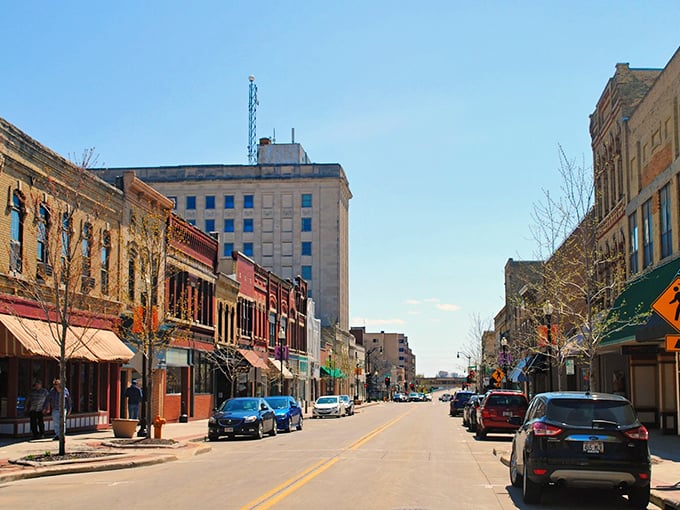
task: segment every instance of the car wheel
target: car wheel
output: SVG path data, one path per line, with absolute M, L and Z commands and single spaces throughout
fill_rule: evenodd
M 530 480 L 527 474 L 527 463 L 525 458 L 524 462 L 522 478 L 523 478 L 523 499 L 525 503 L 529 504 L 538 503 L 540 500 L 542 489 L 541 485 L 534 482 Z
M 262 439 L 264 436 L 264 426 L 262 422 L 260 420 L 260 422 L 257 429 L 256 436 L 257 439 Z
M 649 503 L 650 497 L 650 485 L 645 487 L 631 487 L 628 492 L 629 505 L 634 508 L 642 509 L 646 509 Z
M 523 479 L 522 475 L 518 472 L 515 451 L 514 445 L 512 451 L 509 464 L 510 480 L 513 487 L 519 488 L 523 486 Z
M 296 428 L 298 429 L 296 430 L 302 430 L 303 426 L 303 419 L 301 415 L 299 418 L 298 424 Z
M 291 418 L 289 417 L 287 420 L 286 425 L 283 430 L 287 433 L 290 433 L 292 430 L 291 422 Z
M 462 426 L 464 427 L 468 427 L 469 423 L 469 421 L 465 419 L 465 416 L 463 416 Z
M 276 420 L 273 420 L 273 424 L 272 429 L 269 434 L 272 437 L 277 435 L 277 424 Z
M 208 440 L 211 441 L 217 441 L 219 438 L 219 436 L 214 434 L 209 434 L 208 436 Z
M 476 438 L 482 440 L 486 438 L 487 434 L 486 430 L 478 424 L 476 428 Z

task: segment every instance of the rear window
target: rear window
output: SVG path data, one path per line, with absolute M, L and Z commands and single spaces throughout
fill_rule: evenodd
M 636 415 L 631 405 L 625 402 L 615 401 L 593 400 L 579 400 L 557 399 L 549 402 L 547 413 L 547 418 L 554 421 L 576 426 L 591 426 L 594 420 L 601 420 L 610 422 L 614 422 L 621 426 L 627 426 L 636 423 Z
M 496 406 L 519 407 L 527 407 L 527 402 L 524 396 L 520 395 L 490 395 L 487 400 L 485 406 L 495 407 Z
M 461 394 L 456 394 L 454 398 L 455 398 L 456 401 L 465 401 L 469 400 L 472 395 L 471 393 L 459 393 Z

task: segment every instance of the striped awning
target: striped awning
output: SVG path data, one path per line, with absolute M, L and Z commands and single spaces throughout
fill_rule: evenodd
M 10 315 L 0 314 L 0 356 L 30 357 L 34 356 L 52 358 L 60 358 L 60 325 L 35 319 L 31 319 Z M 66 333 L 66 358 L 71 359 L 79 359 L 96 362 L 127 362 L 133 358 L 134 354 L 119 338 L 113 331 L 99 329 L 69 326 Z

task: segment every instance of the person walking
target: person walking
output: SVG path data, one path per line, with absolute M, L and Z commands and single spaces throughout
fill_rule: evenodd
M 45 414 L 51 413 L 52 419 L 54 426 L 55 436 L 52 440 L 59 440 L 61 435 L 66 433 L 65 426 L 63 431 L 61 430 L 60 415 L 61 404 L 60 400 L 62 391 L 63 391 L 65 400 L 65 415 L 67 418 L 72 409 L 72 405 L 70 395 L 68 389 L 62 386 L 60 379 L 54 379 L 53 386 L 48 393 L 43 410 Z
M 28 411 L 30 419 L 30 426 L 33 439 L 44 438 L 44 424 L 43 411 L 48 392 L 42 385 L 42 381 L 38 379 L 34 383 L 33 388 L 29 394 L 24 408 Z
M 142 389 L 138 387 L 136 379 L 132 379 L 131 384 L 125 391 L 125 396 L 127 400 L 128 412 L 128 419 L 139 419 L 139 407 L 143 399 Z

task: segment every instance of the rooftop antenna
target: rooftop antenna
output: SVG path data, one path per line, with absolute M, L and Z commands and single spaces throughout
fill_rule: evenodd
M 248 146 L 248 163 L 252 165 L 257 164 L 256 131 L 256 110 L 259 103 L 257 96 L 257 86 L 255 83 L 255 77 L 251 74 L 249 77 L 249 123 Z

